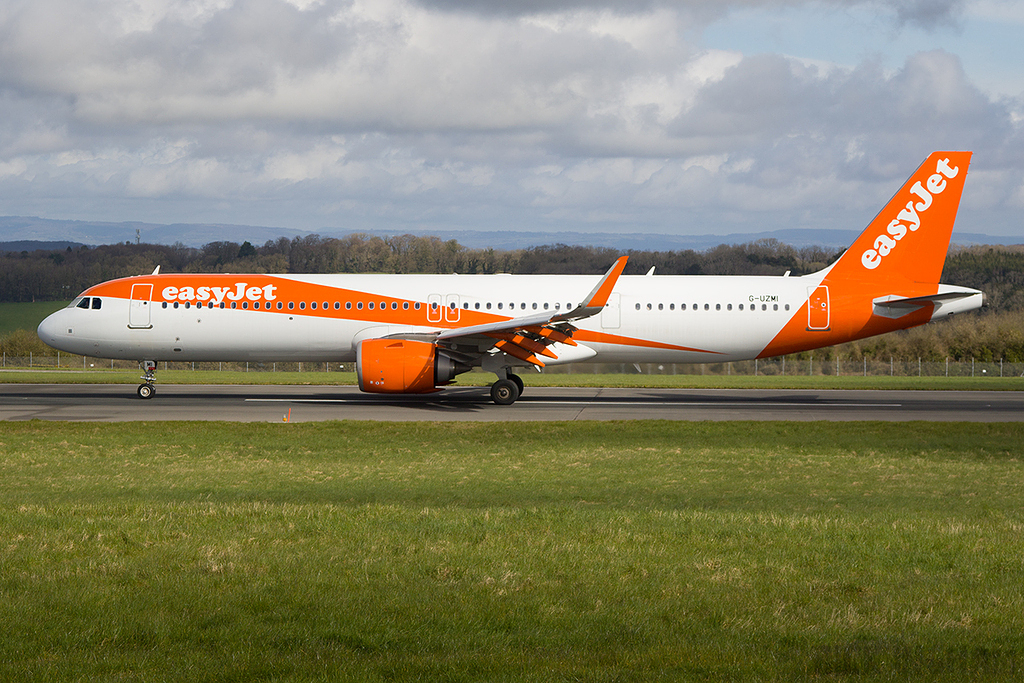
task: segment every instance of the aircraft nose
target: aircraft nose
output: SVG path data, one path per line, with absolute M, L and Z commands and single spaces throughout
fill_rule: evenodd
M 58 339 L 62 337 L 64 332 L 61 317 L 63 311 L 59 311 L 50 315 L 41 322 L 37 328 L 37 334 L 41 341 L 53 347 Z

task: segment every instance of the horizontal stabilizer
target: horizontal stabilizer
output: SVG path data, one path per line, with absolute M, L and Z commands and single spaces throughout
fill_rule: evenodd
M 907 297 L 896 295 L 887 295 L 873 299 L 873 314 L 890 318 L 898 318 L 929 305 L 938 307 L 980 295 L 984 296 L 980 291 L 967 288 L 956 288 L 945 285 L 940 285 L 940 291 L 934 294 L 911 297 Z
M 874 299 L 873 302 L 875 306 L 890 308 L 909 309 L 915 309 L 928 304 L 936 304 L 941 302 L 962 299 L 973 295 L 977 292 L 969 291 L 955 291 L 915 297 L 899 297 L 891 295 Z

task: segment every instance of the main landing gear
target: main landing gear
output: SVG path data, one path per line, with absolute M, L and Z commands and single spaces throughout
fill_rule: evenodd
M 490 393 L 493 402 L 499 405 L 512 405 L 521 395 L 524 388 L 524 384 L 521 378 L 517 375 L 508 372 L 505 378 L 501 378 L 491 385 Z
M 144 382 L 138 386 L 137 391 L 138 396 L 143 399 L 148 399 L 155 395 L 156 391 L 154 384 L 156 380 L 155 375 L 157 365 L 155 361 L 142 361 L 141 364 L 145 374 L 141 378 Z

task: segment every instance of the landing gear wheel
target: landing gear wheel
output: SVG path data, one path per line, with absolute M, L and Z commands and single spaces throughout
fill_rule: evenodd
M 520 394 L 518 386 L 515 382 L 510 379 L 498 379 L 491 387 L 490 393 L 493 401 L 499 405 L 511 405 L 517 400 Z
M 524 383 L 520 376 L 510 373 L 507 375 L 507 379 L 511 380 L 517 385 L 519 397 L 523 394 L 524 388 Z
M 148 399 L 155 395 L 155 387 L 150 384 L 141 384 L 137 389 L 137 393 L 140 398 L 144 399 Z

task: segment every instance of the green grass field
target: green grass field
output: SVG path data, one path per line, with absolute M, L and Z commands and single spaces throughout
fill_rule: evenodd
M 300 681 L 1019 680 L 1024 676 L 1024 425 L 829 423 L 430 424 L 346 423 L 247 425 L 210 423 L 60 424 L 0 423 L 0 680 Z
M 0 337 L 19 329 L 34 331 L 46 316 L 66 306 L 68 301 L 60 302 L 5 303 L 0 303 Z

